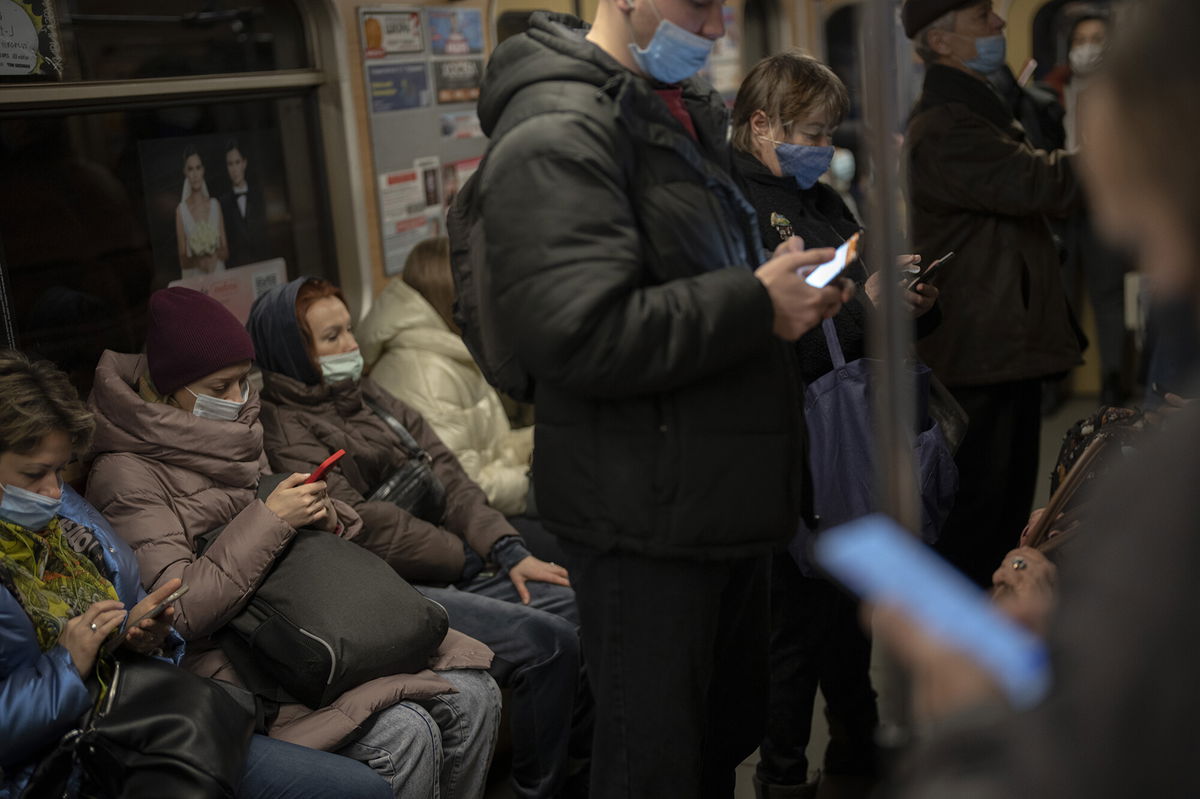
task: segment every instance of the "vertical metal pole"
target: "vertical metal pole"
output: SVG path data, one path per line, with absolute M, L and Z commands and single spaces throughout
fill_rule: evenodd
M 866 247 L 873 267 L 883 272 L 881 303 L 869 329 L 868 351 L 880 364 L 873 378 L 873 406 L 875 430 L 878 509 L 911 530 L 919 530 L 920 512 L 912 431 L 915 414 L 914 382 L 908 361 L 912 343 L 912 323 L 898 283 L 894 259 L 908 250 L 899 206 L 903 171 L 897 136 L 901 131 L 899 48 L 908 46 L 898 35 L 895 0 L 863 0 L 860 51 L 866 144 L 870 159 L 872 180 L 868 194 Z M 905 681 L 889 657 L 882 651 L 876 661 L 879 680 L 883 744 L 900 743 L 907 737 L 907 693 Z
M 866 244 L 873 267 L 883 272 L 881 303 L 870 330 L 869 347 L 874 358 L 880 359 L 879 373 L 874 376 L 874 409 L 877 439 L 877 470 L 879 509 L 914 531 L 920 524 L 912 434 L 915 406 L 912 370 L 908 362 L 912 343 L 912 320 L 903 299 L 894 259 L 907 250 L 905 231 L 901 230 L 901 215 L 898 205 L 901 194 L 901 156 L 896 135 L 902 131 L 899 104 L 900 88 L 897 79 L 897 49 L 894 0 L 870 0 L 864 4 L 864 35 L 861 40 L 865 129 L 873 176 L 867 203 L 868 240 Z

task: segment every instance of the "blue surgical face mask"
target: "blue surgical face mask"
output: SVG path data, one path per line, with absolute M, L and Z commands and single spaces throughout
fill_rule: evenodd
M 691 33 L 661 16 L 652 0 L 647 0 L 661 20 L 648 46 L 642 49 L 634 43 L 629 44 L 630 50 L 640 69 L 649 76 L 662 83 L 674 84 L 694 75 L 703 68 L 715 44 L 713 40 Z
M 994 36 L 975 38 L 976 57 L 963 63 L 973 71 L 986 75 L 1001 69 L 1004 65 L 1006 57 L 1006 39 L 1004 35 L 1000 34 Z
M 225 421 L 236 421 L 248 397 L 248 385 L 243 383 L 242 401 L 235 401 L 219 398 L 204 394 L 197 394 L 189 388 L 185 389 L 196 398 L 192 413 L 198 417 L 214 420 Z
M 760 136 L 764 140 L 776 145 L 775 149 L 781 172 L 794 178 L 802 189 L 811 189 L 819 179 L 830 167 L 835 151 L 834 146 L 817 146 L 786 143 Z
M 31 531 L 42 531 L 58 513 L 61 505 L 61 480 L 59 498 L 55 499 L 41 494 L 7 484 L 3 485 L 3 496 L 0 500 L 0 518 Z
M 352 351 L 319 357 L 318 360 L 324 381 L 330 383 L 351 380 L 357 381 L 361 376 L 363 369 L 363 361 L 360 350 L 356 349 Z

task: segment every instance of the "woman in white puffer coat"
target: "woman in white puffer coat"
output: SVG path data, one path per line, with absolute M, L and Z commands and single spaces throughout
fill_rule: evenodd
M 402 277 L 394 278 L 375 301 L 356 333 L 367 370 L 373 380 L 420 413 L 459 460 L 467 475 L 483 489 L 491 506 L 508 517 L 526 513 L 532 443 L 532 426 L 513 430 L 497 392 L 483 377 L 463 341 L 453 320 L 454 287 L 450 268 L 448 239 L 434 238 L 419 243 L 407 258 Z

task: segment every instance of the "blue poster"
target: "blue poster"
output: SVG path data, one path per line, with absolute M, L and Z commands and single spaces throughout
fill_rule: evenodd
M 375 64 L 368 66 L 368 91 L 370 96 L 373 113 L 388 112 L 430 106 L 431 95 L 428 72 L 424 62 L 411 63 Z
M 463 55 L 484 53 L 482 11 L 478 9 L 435 9 L 427 10 L 428 25 L 433 55 Z

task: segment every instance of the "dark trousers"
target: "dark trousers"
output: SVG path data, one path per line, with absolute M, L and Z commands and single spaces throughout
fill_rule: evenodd
M 1008 551 L 1017 546 L 1020 534 L 1028 519 L 1036 486 L 1041 426 L 1041 379 L 1035 379 L 987 386 L 950 389 L 970 418 L 968 429 L 955 459 L 959 470 L 960 486 L 954 507 L 941 532 L 937 550 L 981 587 L 990 587 L 992 574 Z
M 859 602 L 827 580 L 804 577 L 788 553 L 773 557 L 771 581 L 770 698 L 766 736 L 761 745 L 757 776 L 762 783 L 783 786 L 807 783 L 809 766 L 807 755 L 817 688 L 824 694 L 831 741 L 825 755 L 825 768 L 828 773 L 870 776 L 876 771 L 874 735 L 878 722 L 876 695 L 870 680 L 871 643 L 859 620 Z
M 754 751 L 763 735 L 766 714 L 768 622 L 768 560 L 767 556 L 724 561 L 671 560 L 618 552 L 601 552 L 564 541 L 582 622 L 582 636 L 596 708 L 590 799 L 733 797 L 736 766 Z
M 581 658 L 578 631 L 579 618 L 572 589 L 541 582 L 528 582 L 532 603 L 524 606 L 505 569 L 482 574 L 463 587 L 417 586 L 418 590 L 446 607 L 452 627 L 487 644 L 495 653 L 491 673 L 500 686 L 512 689 L 511 723 L 513 735 L 512 787 L 518 797 L 533 799 L 558 795 L 567 779 L 574 734 L 590 734 L 590 694 L 581 690 Z

